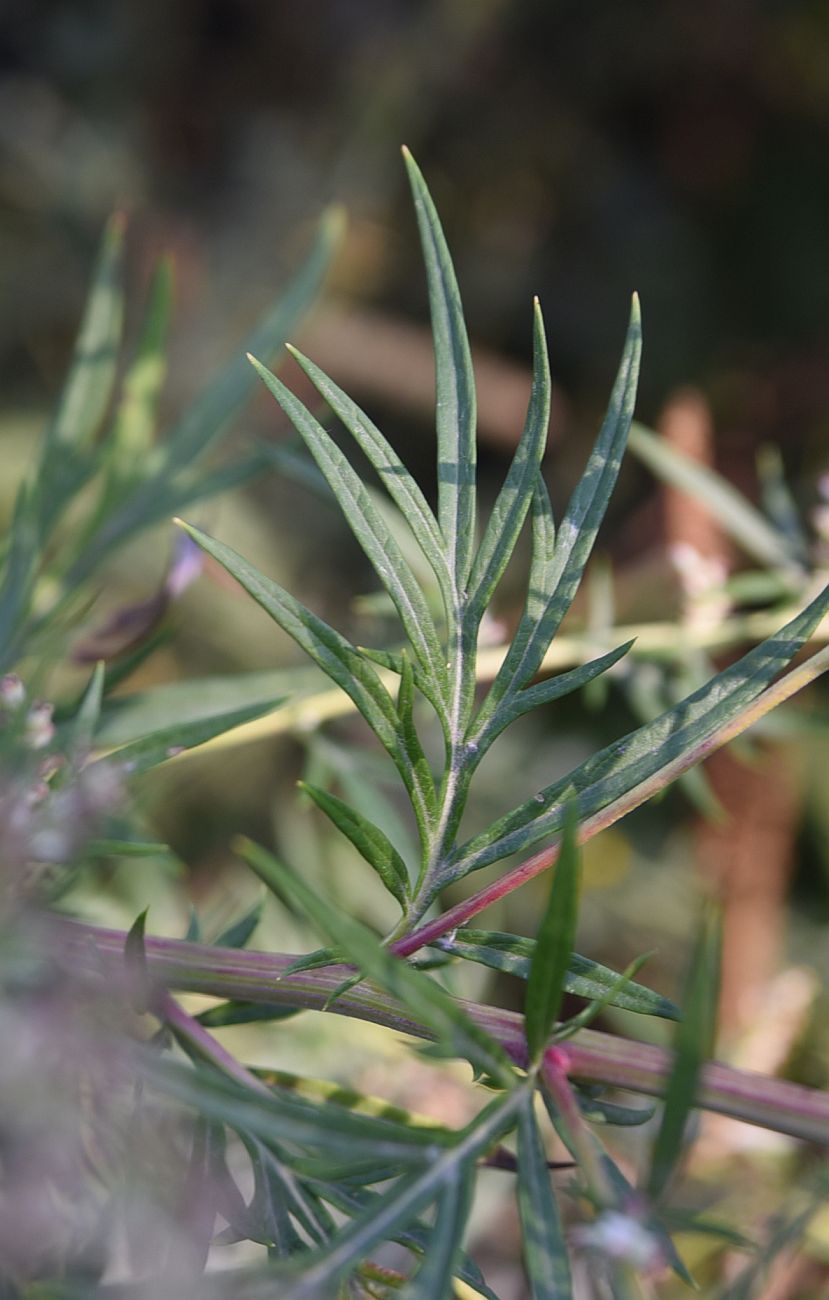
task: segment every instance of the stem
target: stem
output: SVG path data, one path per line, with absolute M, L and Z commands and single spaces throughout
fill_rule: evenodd
M 719 654 L 744 644 L 762 641 L 803 610 L 803 604 L 780 609 L 736 614 L 713 627 L 677 625 L 675 621 L 620 625 L 607 631 L 600 642 L 585 633 L 557 637 L 545 655 L 538 673 L 543 676 L 579 665 L 605 649 L 635 639 L 630 655 L 632 660 L 673 660 L 692 648 Z M 273 714 L 252 721 L 214 738 L 196 749 L 184 751 L 174 762 L 183 764 L 194 754 L 252 742 L 268 737 L 316 727 L 325 721 L 351 713 L 355 707 L 350 698 L 338 688 L 321 690 L 289 703 Z M 480 648 L 477 655 L 476 677 L 479 682 L 493 681 L 509 646 Z M 823 620 L 810 639 L 813 644 L 829 641 L 829 621 Z M 382 669 L 377 673 L 390 689 L 398 681 L 395 673 Z
M 144 937 L 144 949 L 153 981 L 169 989 L 294 1008 L 323 1010 L 346 973 L 342 965 L 282 977 L 295 956 L 218 949 L 177 940 Z M 829 1146 L 829 1094 L 712 1062 L 702 1070 L 697 1103 L 700 1107 L 795 1137 Z M 566 1049 L 571 1077 L 653 1096 L 662 1096 L 670 1072 L 673 1054 L 656 1047 L 585 1029 L 568 1041 Z M 100 978 L 102 966 L 122 970 L 125 931 L 107 930 L 53 916 L 51 920 L 56 949 L 72 965 Z M 338 997 L 329 1009 L 332 1013 L 367 1020 L 419 1038 L 429 1039 L 429 1031 L 406 1013 L 395 1000 L 364 981 Z M 478 1024 L 500 1042 L 515 1063 L 526 1067 L 527 1057 L 522 1018 L 518 1013 L 459 1000 L 459 1005 Z
M 153 995 L 151 1009 L 170 1029 L 178 1040 L 196 1055 L 208 1061 L 224 1074 L 239 1083 L 270 1096 L 268 1087 L 241 1063 L 225 1048 L 193 1017 L 180 1006 L 166 989 L 155 989 Z
M 829 668 L 829 645 L 766 689 L 737 717 L 729 721 L 645 780 L 581 823 L 578 836 L 579 843 L 584 843 L 619 820 L 661 791 L 683 773 L 741 734 L 773 709 L 812 682 Z M 391 945 L 393 951 L 401 956 L 408 956 L 458 927 L 552 866 L 560 855 L 560 841 L 539 851 L 489 885 Z

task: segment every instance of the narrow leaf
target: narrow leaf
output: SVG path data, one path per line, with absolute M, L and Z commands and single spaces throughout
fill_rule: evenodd
M 436 686 L 445 688 L 446 676 L 444 656 L 428 606 L 408 563 L 358 475 L 326 431 L 286 386 L 254 357 L 250 357 L 251 364 L 292 422 L 313 456 L 336 496 L 346 520 L 394 604 L 410 642 L 423 668 L 429 672 Z
M 613 992 L 621 978 L 618 972 L 575 953 L 571 953 L 564 981 L 565 992 L 593 1001 L 611 995 L 611 1004 L 634 1012 L 676 1020 L 682 1018 L 679 1008 L 668 999 L 631 980 Z M 445 936 L 437 942 L 441 950 L 527 980 L 535 949 L 535 941 L 508 933 L 459 928 L 454 936 Z
M 344 226 L 342 210 L 332 207 L 322 219 L 316 241 L 305 263 L 245 341 L 244 345 L 234 350 L 232 359 L 188 409 L 168 435 L 164 460 L 164 476 L 192 464 L 223 431 L 229 420 L 252 392 L 255 380 L 245 359 L 246 353 L 254 353 L 269 360 L 278 352 L 316 298 L 324 275 L 341 238 Z
M 456 1164 L 447 1178 L 445 1186 L 436 1204 L 435 1222 L 425 1247 L 423 1260 L 414 1279 L 402 1293 L 404 1300 L 445 1300 L 452 1295 L 452 1282 L 461 1253 L 463 1233 L 470 1210 L 474 1180 L 474 1169 Z
M 451 589 L 451 579 L 445 557 L 443 540 L 433 513 L 416 482 L 389 443 L 364 412 L 317 366 L 294 347 L 287 344 L 287 348 L 334 413 L 353 437 L 379 475 L 384 486 L 408 523 L 416 540 L 433 571 L 446 601 Z
M 144 909 L 138 916 L 126 936 L 124 946 L 124 960 L 128 985 L 133 1008 L 139 1014 L 145 1013 L 151 1004 L 151 986 L 144 943 L 145 926 L 148 909 Z
M 627 654 L 635 642 L 632 638 L 615 649 L 588 662 L 522 689 L 504 699 L 500 707 L 481 729 L 478 718 L 474 724 L 474 737 L 481 755 L 504 729 L 518 718 L 537 708 L 557 700 L 587 685 L 609 670 Z
M 764 565 L 791 567 L 799 558 L 796 547 L 786 533 L 775 527 L 735 488 L 714 470 L 693 460 L 676 449 L 663 438 L 639 423 L 634 423 L 631 428 L 629 442 L 631 451 L 664 482 L 688 494 L 700 502 L 729 536 L 749 555 Z
M 625 346 L 605 419 L 583 475 L 573 494 L 559 529 L 552 563 L 541 571 L 547 584 L 543 611 L 535 622 L 530 602 L 511 647 L 491 689 L 485 708 L 488 714 L 503 696 L 519 689 L 532 679 L 574 598 L 617 479 L 627 441 L 635 400 L 641 352 L 641 326 L 638 299 L 634 297 Z
M 105 675 L 105 665 L 100 661 L 95 667 L 71 725 L 70 749 L 82 760 L 86 758 L 91 747 L 100 716 Z
M 578 794 L 579 820 L 585 820 L 702 743 L 706 738 L 742 713 L 790 661 L 807 640 L 829 608 L 829 586 L 791 622 L 688 697 L 653 721 L 606 747 L 457 850 L 453 879 L 525 848 L 561 828 L 564 815 L 564 798 L 572 787 Z
M 213 942 L 215 947 L 223 947 L 235 949 L 243 949 L 251 938 L 261 919 L 264 907 L 264 897 L 262 897 L 241 917 L 222 931 Z
M 408 150 L 402 151 L 412 191 L 427 275 L 436 363 L 436 424 L 438 448 L 438 519 L 447 549 L 448 564 L 458 591 L 465 589 L 471 565 L 475 525 L 476 401 L 469 345 L 457 283 L 449 252 L 436 210 L 421 173 Z
M 199 1014 L 196 1018 L 205 1028 L 217 1028 L 230 1025 L 277 1021 L 295 1016 L 298 1012 L 296 1008 L 263 1003 L 255 1003 L 231 1000 L 220 1004 Z
M 518 1118 L 518 1179 L 517 1186 L 518 1204 L 522 1227 L 524 1260 L 534 1300 L 571 1300 L 572 1288 L 569 1260 L 560 1216 L 552 1188 L 550 1173 L 534 1110 L 534 1095 L 530 1092 L 523 1098 Z
M 329 818 L 333 823 L 349 840 L 361 855 L 378 874 L 386 887 L 405 909 L 409 894 L 409 875 L 404 861 L 382 830 L 338 797 L 306 782 L 300 782 L 300 787 Z
M 238 844 L 239 853 L 271 890 L 292 902 L 320 928 L 331 943 L 365 975 L 398 1000 L 431 1029 L 440 1047 L 455 1056 L 466 1057 L 479 1070 L 506 1087 L 513 1086 L 515 1075 L 509 1059 L 501 1046 L 470 1020 L 452 998 L 426 974 L 415 970 L 386 950 L 366 926 L 336 909 L 301 879 L 259 846 L 242 839 Z
M 235 551 L 182 521 L 181 526 L 206 552 L 214 557 L 333 681 L 349 696 L 401 770 L 409 776 L 409 767 L 399 744 L 397 715 L 392 700 L 373 668 L 353 645 L 274 582 L 261 574 Z
M 549 422 L 551 383 L 543 320 L 537 298 L 534 304 L 534 352 L 532 389 L 524 428 L 505 482 L 499 494 L 474 561 L 469 583 L 470 592 L 467 615 L 471 625 L 477 627 L 512 554 L 525 518 L 532 501 L 534 489 L 545 448 Z
M 98 761 L 117 762 L 132 774 L 139 774 L 177 755 L 183 751 L 200 745 L 247 722 L 271 712 L 284 701 L 276 700 L 263 705 L 259 704 L 233 710 L 189 723 L 178 723 L 161 729 L 113 751 Z
M 105 445 L 105 469 L 110 483 L 104 492 L 112 490 L 113 486 L 137 480 L 146 473 L 146 458 L 151 449 L 156 429 L 158 406 L 167 370 L 165 352 L 172 301 L 172 263 L 167 257 L 160 261 L 153 278 L 145 317 L 134 360 L 125 374 L 112 432 Z
M 528 978 L 524 1014 L 528 1051 L 531 1063 L 537 1063 L 545 1051 L 553 1031 L 563 997 L 565 980 L 574 944 L 578 913 L 580 865 L 577 843 L 577 824 L 575 807 L 570 805 L 564 822 L 560 857 L 554 869 L 548 905 L 540 925 Z
M 115 379 L 123 316 L 123 294 L 121 282 L 125 222 L 122 214 L 117 214 L 110 219 L 105 231 L 69 373 L 54 419 L 47 434 L 43 455 L 44 466 L 54 458 L 56 447 L 82 448 L 87 446 L 98 430 L 110 400 Z
M 714 1049 L 721 949 L 721 929 L 719 919 L 709 911 L 700 928 L 694 950 L 684 1003 L 684 1018 L 676 1033 L 676 1056 L 666 1090 L 661 1123 L 653 1148 L 647 1186 L 648 1195 L 654 1201 L 662 1196 L 685 1148 L 684 1140 L 687 1120 L 695 1102 L 699 1077 L 702 1067 L 711 1057 Z

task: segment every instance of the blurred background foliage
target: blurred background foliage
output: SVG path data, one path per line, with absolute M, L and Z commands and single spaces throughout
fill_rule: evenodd
M 543 301 L 557 389 L 547 476 L 558 513 L 578 475 L 605 403 L 634 287 L 642 295 L 646 342 L 638 415 L 758 500 L 757 452 L 775 443 L 800 516 L 814 517 L 829 453 L 829 9 L 815 0 L 630 1 L 322 0 L 312 7 L 241 0 L 117 3 L 47 0 L 0 11 L 0 372 L 3 382 L 0 507 L 6 519 L 67 363 L 100 230 L 114 207 L 128 211 L 130 332 L 158 254 L 173 253 L 176 287 L 165 412 L 175 415 L 239 341 L 303 259 L 320 213 L 331 200 L 346 204 L 349 226 L 322 299 L 296 341 L 368 409 L 428 489 L 432 471 L 432 378 L 425 288 L 398 145 L 410 145 L 428 177 L 453 248 L 477 362 L 484 503 L 493 499 L 521 426 L 529 379 L 532 293 Z M 829 736 L 825 701 L 817 689 L 784 728 L 714 762 L 708 781 L 725 814 L 707 821 L 680 790 L 589 845 L 580 951 L 622 968 L 637 951 L 658 950 L 646 973 L 657 987 L 674 993 L 701 886 L 725 898 L 727 942 L 722 1051 L 737 1062 L 823 1084 L 829 1076 L 829 1016 L 818 978 L 829 974 Z M 257 894 L 227 848 L 234 832 L 275 843 L 286 858 L 382 929 L 390 920 L 359 862 L 294 792 L 299 775 L 330 783 L 406 841 L 394 792 L 379 784 L 362 727 L 347 717 L 328 726 L 189 757 L 147 777 L 138 798 L 176 858 L 100 871 L 82 904 L 90 915 L 122 922 L 150 902 L 152 928 L 181 934 L 191 902 L 214 931 Z M 363 644 L 392 637 L 382 607 L 363 599 L 369 573 L 335 508 L 279 472 L 188 512 Z M 747 567 L 707 517 L 630 459 L 599 542 L 611 588 L 594 565 L 592 616 L 626 623 L 688 614 L 681 578 L 668 555 L 680 543 L 733 572 Z M 169 614 L 170 635 L 130 682 L 133 689 L 185 677 L 295 665 L 296 653 L 261 612 L 210 569 Z M 638 720 L 635 695 L 617 690 L 558 706 L 504 737 L 480 777 L 480 817 L 519 798 Z M 463 1106 L 448 1078 L 436 1090 L 434 1069 L 378 1055 L 370 1028 L 334 1026 L 325 1037 L 316 1016 L 248 1034 L 247 1058 L 344 1077 L 420 1110 Z M 724 1157 L 739 1173 L 730 1193 L 761 1224 L 781 1184 L 796 1181 L 804 1156 L 783 1140 L 709 1120 L 691 1170 L 697 1203 L 713 1200 Z M 100 627 L 109 611 L 153 595 L 168 560 L 172 530 L 161 527 L 112 557 L 87 624 Z M 806 1257 L 763 1296 L 818 1295 L 829 1257 L 829 1225 L 816 1218 Z M 263 393 L 232 428 L 231 442 L 277 444 L 288 435 L 284 418 Z M 508 901 L 492 925 L 532 934 L 545 885 L 538 881 Z M 297 949 L 312 942 L 301 926 L 267 909 L 254 945 Z M 489 1281 L 504 1296 L 521 1295 L 520 1280 L 495 1276 L 515 1252 L 502 1207 Z M 517 990 L 479 970 L 462 992 L 510 1002 Z M 519 610 L 521 573 L 509 571 L 500 602 L 507 627 Z M 694 1242 L 685 1254 L 705 1272 L 713 1245 Z M 310 400 L 294 367 L 283 374 Z

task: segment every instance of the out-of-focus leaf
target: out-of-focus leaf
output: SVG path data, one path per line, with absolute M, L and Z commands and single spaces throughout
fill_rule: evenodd
M 150 981 L 144 942 L 145 927 L 148 908 L 143 910 L 138 916 L 126 936 L 124 948 L 124 961 L 133 1008 L 141 1015 L 149 1008 L 151 998 Z
M 28 612 L 40 557 L 39 502 L 37 492 L 24 483 L 17 495 L 8 546 L 4 560 L 0 585 L 0 670 L 4 671 L 14 663 L 21 650 L 25 632 L 25 620 Z
M 321 687 L 325 680 L 316 668 L 299 668 L 196 678 L 168 683 L 111 699 L 104 704 L 96 738 L 98 745 L 114 747 L 127 744 L 172 723 L 187 724 L 204 720 L 238 708 L 258 706 L 264 709 L 275 699 L 289 696 L 294 699 Z
M 543 1055 L 554 1029 L 564 993 L 564 984 L 574 943 L 577 924 L 580 882 L 580 858 L 577 843 L 577 820 L 575 810 L 571 804 L 564 823 L 560 856 L 554 869 L 548 904 L 540 925 L 527 981 L 524 1015 L 528 1052 L 532 1064 L 536 1064 Z
M 460 297 L 451 258 L 436 210 L 420 170 L 408 150 L 403 151 L 413 196 L 427 275 L 436 363 L 436 425 L 438 448 L 438 520 L 446 548 L 448 565 L 458 592 L 465 589 L 471 567 L 476 519 L 476 395 L 469 345 Z
M 261 919 L 264 907 L 264 895 L 241 917 L 226 928 L 213 940 L 214 946 L 238 949 L 244 948 L 256 929 Z
M 171 758 L 175 757 L 184 750 L 193 748 L 223 733 L 272 711 L 284 701 L 272 700 L 268 704 L 253 705 L 186 723 L 178 723 L 162 728 L 111 752 L 97 762 L 116 762 L 132 774 L 141 773 Z
M 535 1114 L 533 1093 L 529 1092 L 523 1097 L 518 1119 L 518 1170 L 517 1193 L 522 1227 L 524 1260 L 534 1300 L 569 1300 L 573 1296 L 569 1259 L 560 1216 L 552 1189 L 551 1178 Z
M 105 673 L 104 663 L 99 662 L 94 669 L 75 716 L 72 721 L 70 747 L 73 752 L 83 758 L 91 748 L 101 711 Z
M 705 506 L 727 534 L 735 540 L 745 552 L 762 563 L 773 566 L 790 566 L 798 560 L 797 550 L 788 536 L 775 527 L 738 491 L 714 470 L 693 460 L 674 448 L 665 440 L 638 422 L 631 426 L 629 441 L 630 450 L 663 481 L 691 495 Z
M 719 919 L 709 912 L 700 928 L 692 959 L 684 1006 L 684 1018 L 677 1030 L 675 1059 L 667 1085 L 661 1123 L 652 1151 L 647 1190 L 651 1199 L 656 1200 L 663 1195 L 673 1172 L 683 1153 L 687 1119 L 694 1105 L 701 1068 L 713 1053 L 719 980 L 721 945 L 721 932 Z
M 240 1001 L 227 1001 L 200 1013 L 196 1018 L 204 1027 L 213 1029 L 231 1025 L 261 1022 L 270 1022 L 290 1018 L 298 1014 L 298 1009 L 289 1007 Z
M 462 927 L 452 936 L 446 936 L 437 943 L 445 951 L 526 980 L 535 950 L 535 941 L 507 933 L 479 930 Z M 572 952 L 564 979 L 565 992 L 592 1000 L 604 997 L 611 992 L 620 979 L 620 974 L 607 967 Z M 631 981 L 614 993 L 610 1004 L 638 1013 L 676 1020 L 682 1018 L 679 1008 L 667 998 Z
M 177 1062 L 149 1057 L 142 1060 L 141 1073 L 147 1084 L 210 1118 L 269 1143 L 289 1143 L 293 1147 L 330 1158 L 342 1158 L 348 1161 L 365 1158 L 395 1162 L 402 1169 L 423 1164 L 433 1158 L 435 1150 L 443 1140 L 440 1129 L 411 1129 L 383 1118 L 353 1113 L 342 1107 L 307 1102 L 284 1090 L 265 1095 L 218 1075 L 216 1071 L 184 1066 Z
M 149 301 L 135 356 L 124 377 L 120 398 L 111 434 L 104 447 L 104 468 L 109 481 L 105 489 L 105 495 L 124 483 L 138 480 L 146 471 L 146 457 L 151 449 L 156 427 L 158 405 L 167 370 L 165 352 L 172 300 L 173 270 L 170 259 L 163 258 L 156 269 L 150 289 Z
M 444 1300 L 452 1295 L 452 1283 L 461 1251 L 463 1233 L 470 1208 L 474 1183 L 474 1169 L 456 1165 L 447 1177 L 445 1185 L 436 1203 L 435 1221 L 424 1250 L 423 1259 L 414 1278 L 402 1293 L 403 1300 Z

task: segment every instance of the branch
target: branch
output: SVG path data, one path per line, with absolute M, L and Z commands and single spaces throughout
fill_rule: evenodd
M 175 940 L 145 937 L 144 945 L 151 978 L 160 986 L 179 991 L 304 1009 L 323 1010 L 344 979 L 345 968 L 340 965 L 284 977 L 284 972 L 296 958 L 292 955 L 227 950 Z M 703 1069 L 698 1106 L 798 1138 L 829 1146 L 829 1094 L 713 1062 Z M 572 1078 L 608 1085 L 651 1096 L 661 1096 L 671 1067 L 671 1054 L 663 1049 L 591 1030 L 582 1030 L 566 1044 L 569 1067 Z M 102 964 L 121 970 L 126 933 L 53 917 L 50 922 L 55 936 L 55 951 L 74 967 L 100 978 Z M 336 1014 L 367 1020 L 418 1038 L 430 1038 L 429 1030 L 410 1017 L 391 997 L 364 982 L 339 995 L 328 1010 Z M 461 1001 L 464 1011 L 501 1043 L 519 1067 L 527 1063 L 522 1016 L 507 1010 Z

